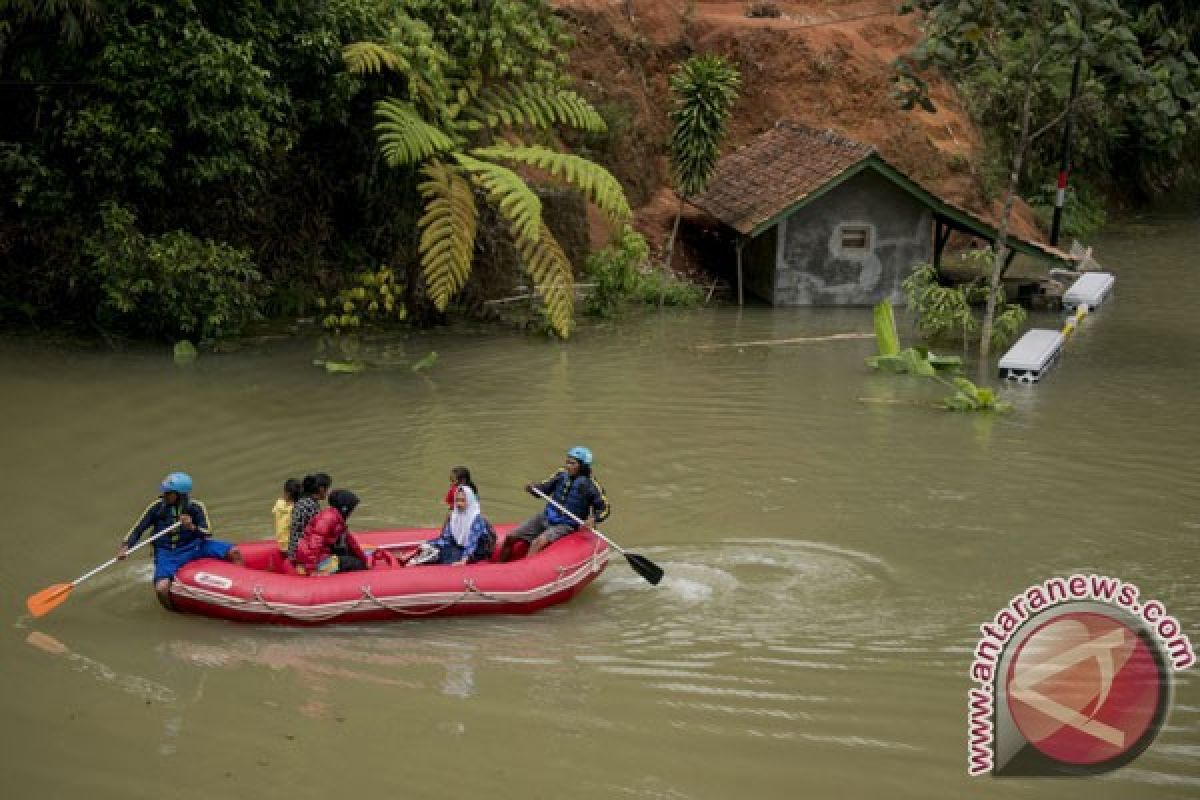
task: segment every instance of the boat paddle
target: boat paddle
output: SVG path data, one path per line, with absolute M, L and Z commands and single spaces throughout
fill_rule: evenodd
M 626 558 L 631 568 L 652 585 L 657 585 L 662 579 L 664 575 L 664 570 L 644 556 L 626 551 L 603 533 L 590 526 L 552 498 L 546 495 L 535 487 L 530 487 L 532 492 L 548 502 L 575 522 L 580 526 L 589 530 Z
M 34 617 L 42 617 L 66 601 L 73 589 L 84 581 L 115 563 L 121 559 L 114 557 L 71 582 L 52 585 L 28 597 L 26 601 L 27 608 Z M 147 545 L 178 528 L 183 523 L 177 522 L 159 532 L 145 539 L 127 551 L 126 556 Z

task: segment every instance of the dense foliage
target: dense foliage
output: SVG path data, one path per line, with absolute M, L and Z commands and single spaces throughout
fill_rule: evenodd
M 358 320 L 439 306 L 467 279 L 460 271 L 427 291 L 419 264 L 432 245 L 426 234 L 449 219 L 465 221 L 465 195 L 480 192 L 497 200 L 503 212 L 522 184 L 520 256 L 526 264 L 554 254 L 534 213 L 537 197 L 508 165 L 583 186 L 591 198 L 623 213 L 621 191 L 588 164 L 545 147 L 548 141 L 483 135 L 485 130 L 537 128 L 537 114 L 551 114 L 553 125 L 576 123 L 589 109 L 567 91 L 562 68 L 570 42 L 543 0 L 274 0 L 265 4 L 246 0 L 61 0 L 0 0 L 0 264 L 0 320 L 49 319 L 156 337 L 224 335 L 255 315 L 292 315 L 314 311 L 316 298 L 364 287 L 358 277 L 392 266 L 390 313 L 382 295 L 351 314 Z M 402 165 L 413 118 L 447 137 L 416 136 L 417 157 L 458 152 L 442 159 L 442 170 L 388 169 L 380 160 Z M 481 227 L 511 222 L 510 217 L 480 215 L 480 241 L 494 238 Z M 180 291 L 172 297 L 163 281 L 169 270 Z M 571 265 L 549 259 L 569 279 Z
M 924 35 L 917 47 L 897 64 L 897 92 L 903 107 L 934 110 L 923 73 L 935 68 L 949 73 L 960 85 L 976 90 L 989 103 L 1007 103 L 998 116 L 987 121 L 1006 143 L 1004 159 L 1008 168 L 1003 207 L 993 248 L 995 255 L 980 338 L 981 362 L 987 363 L 1002 273 L 1007 266 L 1007 234 L 1014 202 L 1022 187 L 1029 163 L 1040 155 L 1033 148 L 1041 138 L 1090 102 L 1108 115 L 1108 125 L 1141 152 L 1176 161 L 1200 115 L 1200 62 L 1188 47 L 1187 37 L 1162 23 L 1163 15 L 1158 6 L 1134 15 L 1117 0 L 921 0 L 907 5 L 924 10 Z M 1074 103 L 1062 91 L 1064 74 L 1069 75 L 1077 62 L 1088 77 Z
M 268 4 L 203 0 L 27 3 L 5 3 L 0 33 L 0 77 L 6 114 L 0 116 L 0 278 L 0 313 L 53 318 L 166 336 L 193 332 L 177 303 L 206 303 L 244 310 L 248 283 L 229 296 L 206 300 L 193 291 L 171 304 L 151 303 L 139 313 L 139 325 L 104 310 L 113 307 L 114 253 L 165 241 L 190 252 L 196 285 L 216 294 L 235 288 L 229 277 L 238 271 L 262 273 L 263 284 L 253 287 L 255 311 L 298 313 L 313 289 L 359 259 L 386 253 L 398 237 L 374 222 L 369 208 L 395 191 L 372 174 L 367 108 L 355 95 L 357 81 L 343 71 L 340 50 L 345 41 L 377 32 L 377 3 L 366 0 L 284 0 Z M 194 333 L 228 332 L 249 314 L 240 312 Z M 210 244 L 218 255 L 211 258 L 199 252 Z M 233 252 L 237 270 L 223 262 Z M 129 241 L 114 240 L 119 229 Z
M 1021 181 L 1022 194 L 1036 194 L 1053 185 L 1059 165 L 1061 120 L 1068 103 L 1074 59 L 1081 58 L 1082 76 L 1078 98 L 1070 110 L 1073 120 L 1072 148 L 1075 171 L 1083 180 L 1081 191 L 1067 209 L 1075 230 L 1086 230 L 1097 222 L 1089 192 L 1101 183 L 1150 195 L 1188 174 L 1190 163 L 1180 157 L 1189 145 L 1195 145 L 1200 121 L 1200 64 L 1194 54 L 1200 29 L 1200 9 L 1181 0 L 1078 0 L 1028 3 L 940 2 L 934 0 L 912 4 L 926 10 L 926 39 L 910 58 L 900 62 L 900 90 L 905 103 L 927 103 L 919 72 L 931 64 L 950 69 L 971 111 L 989 139 L 989 160 L 984 177 L 991 193 L 1003 190 L 1019 135 L 1024 89 L 1032 66 L 1038 72 L 1030 102 L 1035 131 L 1056 134 L 1032 137 Z

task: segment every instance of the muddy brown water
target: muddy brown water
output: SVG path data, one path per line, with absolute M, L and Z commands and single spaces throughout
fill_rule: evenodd
M 979 625 L 1029 583 L 1082 570 L 1118 575 L 1160 599 L 1200 645 L 1200 521 L 1197 284 L 1190 267 L 1200 243 L 1200 212 L 1146 217 L 1098 239 L 1098 254 L 1121 273 L 1115 299 L 1088 320 L 1044 385 L 1003 390 L 1016 409 L 1005 417 L 954 415 L 919 406 L 940 393 L 903 378 L 874 376 L 862 366 L 871 341 L 699 350 L 696 345 L 870 330 L 870 311 L 728 309 L 656 315 L 583 331 L 566 347 L 519 335 L 446 332 L 394 337 L 368 349 L 394 366 L 345 377 L 312 368 L 312 341 L 280 340 L 177 368 L 160 349 L 83 353 L 21 339 L 0 341 L 0 435 L 4 456 L 0 602 L 10 621 L 0 641 L 0 769 L 7 797 L 362 797 L 789 798 L 793 797 L 1050 798 L 1196 797 L 1200 792 L 1200 686 L 1195 671 L 1179 675 L 1168 725 L 1147 754 L 1104 780 L 991 780 L 966 777 L 966 674 Z M 355 528 L 438 522 L 447 468 L 462 461 L 475 471 L 485 511 L 497 522 L 516 520 L 536 510 L 519 485 L 545 474 L 575 442 L 591 446 L 615 509 L 606 531 L 667 569 L 665 583 L 651 589 L 618 560 L 574 602 L 530 617 L 432 620 L 314 630 L 263 628 L 162 612 L 150 595 L 148 558 L 135 558 L 93 578 L 46 619 L 25 616 L 24 597 L 108 558 L 164 471 L 186 467 L 223 533 L 236 538 L 267 535 L 270 507 L 282 478 L 322 467 L 363 497 Z M 436 349 L 434 368 L 415 375 L 408 365 Z

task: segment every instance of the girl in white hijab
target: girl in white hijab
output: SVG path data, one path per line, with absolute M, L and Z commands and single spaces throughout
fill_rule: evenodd
M 492 537 L 488 523 L 482 515 L 477 497 L 469 486 L 459 485 L 455 491 L 454 506 L 439 536 L 428 542 L 439 550 L 437 564 L 459 566 L 487 558 L 490 554 Z

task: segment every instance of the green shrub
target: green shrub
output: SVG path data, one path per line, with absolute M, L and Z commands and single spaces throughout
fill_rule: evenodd
M 589 255 L 585 265 L 585 274 L 596 285 L 589 294 L 585 303 L 585 314 L 607 318 L 617 315 L 623 302 L 636 291 L 641 280 L 640 271 L 648 257 L 649 249 L 644 237 L 625 224 L 612 242 L 606 247 Z
M 690 281 L 662 271 L 649 269 L 648 260 L 649 248 L 643 236 L 625 224 L 609 246 L 589 255 L 584 272 L 595 285 L 585 301 L 585 312 L 590 315 L 607 318 L 617 316 L 626 302 L 631 301 L 654 305 L 665 305 L 688 307 L 700 304 L 704 298 L 704 290 Z
M 993 256 L 992 250 L 975 250 L 964 253 L 964 259 L 979 276 L 976 282 L 953 287 L 940 286 L 937 270 L 931 264 L 918 264 L 902 283 L 909 311 L 915 315 L 917 331 L 927 340 L 944 342 L 954 339 L 961 339 L 964 355 L 968 351 L 970 334 L 979 328 L 971 305 L 986 302 L 988 290 L 986 280 L 991 271 Z M 1001 348 L 1014 339 L 1028 315 L 1019 305 L 1007 303 L 1002 296 L 997 303 L 990 344 L 996 348 Z
M 257 300 L 260 275 L 248 252 L 179 230 L 156 236 L 147 236 L 137 229 L 135 216 L 129 209 L 108 203 L 101 210 L 101 229 L 84 240 L 83 253 L 91 260 L 102 296 L 98 312 L 103 321 L 112 322 L 126 331 L 166 339 L 193 337 L 202 339 L 236 332 L 247 322 L 258 317 Z
M 691 307 L 701 304 L 706 296 L 703 288 L 683 278 L 656 270 L 643 275 L 638 287 L 638 295 L 645 304 L 659 304 L 666 305 L 680 307 Z

